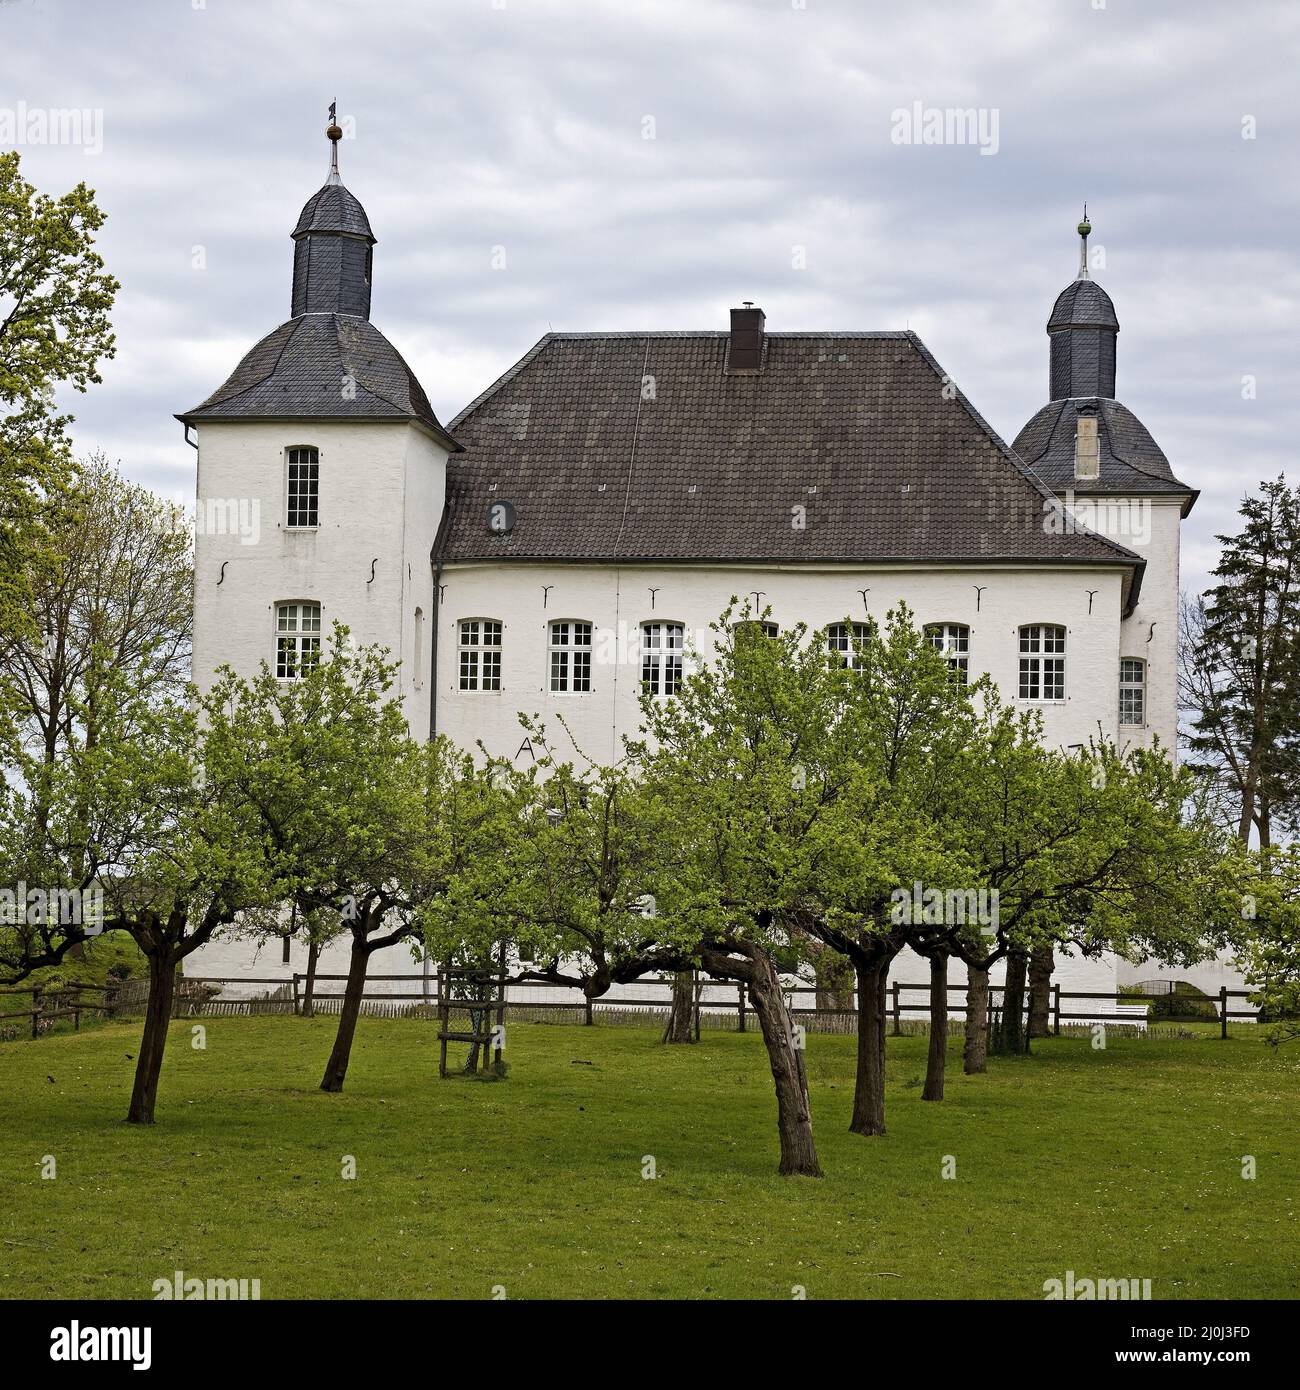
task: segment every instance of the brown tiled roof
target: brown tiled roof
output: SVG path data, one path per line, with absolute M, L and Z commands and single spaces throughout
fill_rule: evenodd
M 767 334 L 761 372 L 726 372 L 727 333 L 550 334 L 448 425 L 466 452 L 449 460 L 447 512 L 438 552 L 445 562 L 473 560 L 883 562 L 1066 562 L 1141 567 L 1138 556 L 1098 536 L 1044 526 L 1044 502 L 1050 495 L 955 388 L 915 334 L 914 333 Z M 503 500 L 513 503 L 518 519 L 509 535 L 493 535 L 487 524 L 489 506 Z

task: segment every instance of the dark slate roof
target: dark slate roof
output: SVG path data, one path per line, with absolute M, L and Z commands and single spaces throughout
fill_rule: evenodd
M 287 321 L 252 348 L 221 387 L 197 407 L 176 417 L 187 423 L 209 420 L 285 418 L 406 419 L 424 424 L 450 449 L 458 447 L 439 423 L 420 384 L 400 354 L 368 320 L 347 314 L 306 314 Z M 340 386 L 346 376 L 356 383 L 354 398 L 346 398 Z
M 1079 279 L 1067 286 L 1056 299 L 1048 323 L 1048 331 L 1066 327 L 1106 327 L 1118 331 L 1119 326 L 1111 298 L 1095 281 Z
M 1179 494 L 1187 497 L 1184 513 L 1189 510 L 1197 494 L 1176 478 L 1166 458 L 1142 422 L 1127 407 L 1112 399 L 1093 397 L 1052 401 L 1037 412 L 1018 434 L 1012 447 L 1036 476 L 1057 493 L 1069 487 L 1082 492 L 1137 494 Z M 1085 403 L 1097 406 L 1100 449 L 1099 479 L 1080 485 L 1074 481 L 1077 408 Z
M 444 561 L 554 559 L 580 561 L 1030 561 L 1141 565 L 1131 551 L 1090 533 L 1058 534 L 1043 526 L 1046 490 L 954 388 L 914 333 L 768 334 L 762 371 L 730 374 L 725 370 L 728 335 L 705 333 L 549 334 L 450 424 L 467 452 L 451 462 L 439 553 Z M 492 535 L 487 526 L 488 505 L 504 499 L 515 504 L 517 521 L 509 535 Z M 796 506 L 806 508 L 806 526 L 793 526 Z
M 327 183 L 305 203 L 292 235 L 293 239 L 309 233 L 325 232 L 346 233 L 367 238 L 373 243 L 376 239 L 373 235 L 365 210 L 355 196 L 341 184 Z

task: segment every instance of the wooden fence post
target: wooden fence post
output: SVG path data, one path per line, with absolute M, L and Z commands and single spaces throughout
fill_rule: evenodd
M 1053 1035 L 1059 1037 L 1061 1024 L 1061 986 L 1059 982 L 1056 982 L 1053 987 L 1054 997 L 1054 1010 Z
M 1228 1037 L 1228 991 L 1226 986 L 1222 986 L 1220 993 L 1221 1033 L 1221 1040 L 1226 1040 Z
M 300 1011 L 299 981 L 300 977 L 298 972 L 294 972 L 292 976 L 293 996 L 293 1011 L 296 1017 Z
M 900 984 L 896 980 L 892 986 L 893 1001 L 892 1012 L 893 1026 L 892 1030 L 893 1036 L 901 1036 Z
M 698 970 L 692 970 L 693 979 L 694 1029 L 695 1042 L 699 1043 L 701 1039 L 701 1012 L 700 1005 L 703 987 L 700 981 Z
M 38 1036 L 38 1024 L 40 1013 L 40 999 L 41 993 L 39 986 L 32 989 L 32 1015 L 31 1036 L 35 1040 Z

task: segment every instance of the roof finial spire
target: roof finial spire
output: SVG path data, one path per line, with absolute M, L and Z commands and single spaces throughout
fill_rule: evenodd
M 331 185 L 339 185 L 341 181 L 338 165 L 338 145 L 343 133 L 337 122 L 336 111 L 337 101 L 330 102 L 329 111 L 329 118 L 330 122 L 326 132 L 327 137 L 331 143 L 331 163 L 327 183 Z
M 1087 250 L 1087 240 L 1092 228 L 1087 216 L 1086 201 L 1083 210 L 1083 217 L 1079 224 L 1077 229 L 1081 239 L 1079 271 L 1076 278 L 1080 280 L 1090 279 Z

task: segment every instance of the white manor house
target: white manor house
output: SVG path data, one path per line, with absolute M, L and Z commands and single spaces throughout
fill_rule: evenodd
M 640 685 L 670 697 L 695 641 L 735 595 L 767 610 L 776 626 L 805 622 L 847 648 L 853 615 L 880 617 L 904 600 L 949 660 L 972 674 L 990 672 L 1007 699 L 1041 710 L 1048 739 L 1065 747 L 1102 733 L 1126 745 L 1175 744 L 1180 523 L 1196 502 L 1140 419 L 1116 398 L 1117 319 L 1111 298 L 1090 276 L 1084 221 L 1077 277 L 1062 290 L 1049 314 L 1049 399 L 1007 446 L 912 331 L 769 332 L 762 308 L 745 303 L 722 328 L 679 332 L 549 333 L 444 426 L 403 357 L 370 320 L 375 238 L 362 203 L 339 180 L 336 125 L 329 181 L 306 202 L 295 226 L 290 316 L 250 349 L 223 385 L 179 418 L 196 450 L 199 517 L 236 499 L 261 521 L 256 537 L 199 525 L 195 545 L 194 679 L 203 688 L 224 663 L 250 676 L 264 660 L 292 680 L 337 620 L 400 658 L 400 695 L 411 727 L 517 759 L 533 756 L 517 721 L 520 710 L 565 722 L 589 757 L 612 760 L 637 722 Z M 304 944 L 257 946 L 237 938 L 213 941 L 192 963 L 192 974 L 268 978 L 306 969 Z M 1074 959 L 1057 962 L 1065 989 L 1106 989 L 1159 968 Z M 374 958 L 372 975 L 428 973 L 403 945 Z M 1211 990 L 1238 977 L 1213 965 L 1184 975 Z M 905 952 L 893 978 L 928 980 L 926 964 Z M 321 972 L 346 971 L 345 947 L 322 953 Z

